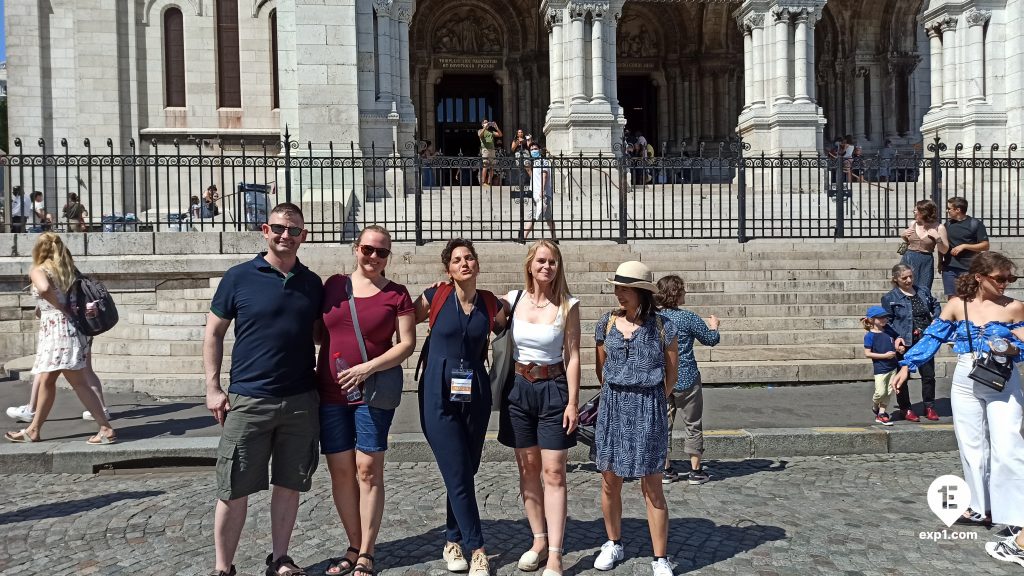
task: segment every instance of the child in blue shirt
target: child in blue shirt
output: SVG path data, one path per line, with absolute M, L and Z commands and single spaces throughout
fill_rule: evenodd
M 887 410 L 892 392 L 890 381 L 899 369 L 897 357 L 897 350 L 893 337 L 885 331 L 890 316 L 882 306 L 870 306 L 862 320 L 862 325 L 867 332 L 864 338 L 864 356 L 872 360 L 875 386 L 872 398 L 873 405 L 872 410 L 875 416 L 875 422 L 889 427 L 893 424 Z

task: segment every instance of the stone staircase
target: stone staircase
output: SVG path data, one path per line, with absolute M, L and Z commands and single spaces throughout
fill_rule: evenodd
M 622 260 L 641 259 L 660 276 L 671 272 L 683 276 L 687 285 L 686 307 L 705 317 L 715 313 L 722 321 L 722 342 L 714 349 L 697 345 L 695 351 L 706 385 L 812 384 L 871 380 L 870 362 L 863 357 L 861 315 L 889 289 L 888 270 L 898 259 L 892 241 L 836 241 L 687 244 L 646 242 L 629 245 L 572 243 L 563 246 L 571 290 L 582 300 L 583 338 L 582 342 L 583 386 L 595 387 L 593 327 L 601 314 L 616 305 L 607 279 Z M 116 292 L 122 319 L 114 329 L 94 339 L 93 364 L 108 390 L 143 392 L 158 397 L 195 397 L 204 394 L 202 343 L 206 313 L 219 277 L 190 281 L 191 287 L 161 287 Z M 414 296 L 440 278 L 439 245 L 420 247 L 396 245 L 387 277 L 406 285 Z M 500 294 L 521 287 L 524 247 L 511 244 L 481 244 L 481 286 Z M 303 247 L 302 260 L 323 277 L 351 267 L 352 258 L 348 246 L 309 246 Z M 20 309 L 12 313 L 12 295 L 0 295 L 4 326 L 20 331 L 23 338 L 35 338 L 30 296 L 17 296 Z M 16 378 L 30 379 L 31 355 L 7 361 L 4 368 Z M 1013 256 L 1022 252 L 1024 241 L 993 241 L 993 248 Z M 937 377 L 951 374 L 953 356 L 945 348 L 938 355 Z M 405 363 L 407 391 L 416 389 L 412 374 L 418 352 Z M 233 335 L 228 331 L 223 372 L 228 373 Z M 938 280 L 933 291 L 942 292 Z M 426 333 L 420 326 L 420 342 Z

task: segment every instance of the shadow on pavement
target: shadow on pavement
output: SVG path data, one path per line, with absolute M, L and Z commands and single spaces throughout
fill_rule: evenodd
M 147 439 L 168 436 L 183 436 L 191 431 L 216 426 L 216 422 L 210 415 L 177 419 L 170 419 L 152 420 L 136 425 L 126 425 L 119 416 L 112 422 L 118 435 L 118 440 L 132 440 Z
M 64 517 L 72 514 L 99 509 L 120 501 L 146 499 L 164 494 L 164 491 L 130 491 L 99 495 L 94 497 L 35 506 L 14 510 L 0 514 L 0 525 L 5 525 L 20 522 Z
M 129 405 L 133 407 L 127 409 L 123 409 L 117 405 L 110 406 L 109 408 L 114 415 L 115 420 L 122 420 L 152 418 L 157 416 L 194 409 L 203 405 L 197 402 L 174 402 L 176 403 L 144 405 Z
M 700 569 L 756 548 L 764 543 L 784 539 L 787 533 L 782 528 L 757 524 L 750 520 L 739 521 L 734 525 L 718 525 L 710 520 L 698 518 L 672 518 L 669 522 L 669 555 L 676 564 L 676 573 Z M 445 570 L 441 555 L 445 540 L 443 527 L 436 527 L 421 534 L 396 540 L 379 542 L 376 547 L 376 569 L 389 571 L 422 564 L 430 564 L 430 573 L 434 568 Z M 533 542 L 529 524 L 523 520 L 483 520 L 482 525 L 493 573 L 508 565 L 513 566 Z M 593 561 L 606 538 L 603 519 L 577 521 L 570 517 L 566 525 L 564 576 L 593 573 Z M 637 558 L 646 563 L 653 559 L 647 521 L 643 518 L 622 518 L 623 544 L 627 561 Z M 327 558 L 307 569 L 314 573 L 323 573 L 329 563 Z M 469 561 L 471 550 L 464 550 Z
M 785 470 L 789 462 L 785 460 L 773 460 L 761 458 L 751 458 L 746 460 L 730 461 L 704 460 L 703 466 L 707 468 L 712 482 L 728 478 L 740 477 L 763 472 L 777 472 Z M 570 463 L 566 466 L 569 472 L 590 472 L 599 474 L 593 462 L 581 463 Z M 676 459 L 672 461 L 674 470 L 681 475 L 690 472 L 690 462 Z M 626 483 L 636 482 L 636 479 L 627 479 Z M 680 479 L 679 483 L 685 483 L 685 479 Z

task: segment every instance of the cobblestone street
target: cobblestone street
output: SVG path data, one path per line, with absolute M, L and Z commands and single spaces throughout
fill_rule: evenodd
M 977 533 L 977 541 L 920 539 L 921 531 L 940 531 L 944 527 L 927 508 L 925 490 L 937 475 L 960 472 L 956 453 L 941 453 L 711 462 L 716 481 L 697 487 L 678 482 L 666 488 L 670 503 L 670 552 L 678 573 L 776 575 L 961 574 L 967 565 L 984 574 L 1017 574 L 1020 568 L 991 560 L 984 552 L 983 543 L 995 537 L 995 529 L 952 527 Z M 165 473 L 117 474 L 94 476 L 46 475 L 3 475 L 0 487 L 0 575 L 63 574 L 208 574 L 213 562 L 213 472 L 170 472 Z M 388 502 L 376 556 L 382 574 L 447 575 L 440 558 L 444 504 L 442 483 L 433 464 L 394 464 L 387 467 Z M 530 543 L 530 529 L 523 518 L 514 463 L 488 464 L 476 478 L 494 574 L 517 574 L 515 562 Z M 322 464 L 312 491 L 303 498 L 291 554 L 313 574 L 322 574 L 328 558 L 347 547 L 330 495 L 328 478 Z M 567 537 L 566 574 L 593 574 L 592 559 L 605 539 L 599 504 L 600 476 L 587 467 L 573 466 L 570 476 L 570 518 Z M 627 559 L 613 574 L 650 574 L 651 551 L 638 483 L 630 481 L 624 489 L 624 543 Z M 269 542 L 268 493 L 251 498 L 249 520 L 236 561 L 240 574 L 262 575 Z

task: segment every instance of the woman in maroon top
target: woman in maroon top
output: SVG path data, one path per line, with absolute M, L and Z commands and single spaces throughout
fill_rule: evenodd
M 356 261 L 355 270 L 349 275 L 336 274 L 325 281 L 321 341 L 317 370 L 320 399 L 321 450 L 326 457 L 332 481 L 333 498 L 350 544 L 345 556 L 331 560 L 326 574 L 373 574 L 373 552 L 381 521 L 384 503 L 383 471 L 388 432 L 395 412 L 371 407 L 353 395 L 370 374 L 399 365 L 412 354 L 415 346 L 414 306 L 406 288 L 385 278 L 384 271 L 390 255 L 391 239 L 387 230 L 379 226 L 367 226 L 353 245 Z M 359 326 L 363 336 L 368 360 L 363 363 L 349 305 L 349 280 L 352 287 Z M 397 342 L 391 343 L 397 332 Z

